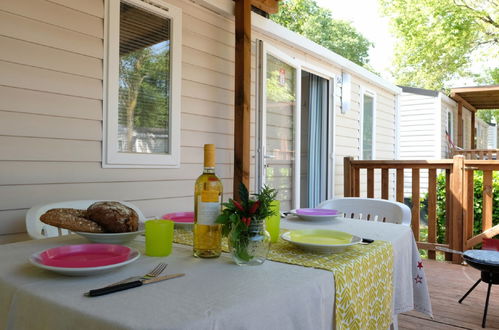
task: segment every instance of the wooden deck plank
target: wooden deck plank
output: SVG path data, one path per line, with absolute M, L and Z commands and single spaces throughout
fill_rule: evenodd
M 430 317 L 417 312 L 413 312 L 405 313 L 399 316 L 399 329 L 482 329 L 481 326 L 486 295 L 487 284 L 481 283 L 460 305 L 458 301 L 471 286 L 477 281 L 480 276 L 480 272 L 469 266 L 464 266 L 431 260 L 425 260 L 424 265 L 425 272 L 428 282 L 434 317 L 433 321 Z M 487 318 L 487 329 L 499 329 L 499 285 L 493 285 L 492 287 Z

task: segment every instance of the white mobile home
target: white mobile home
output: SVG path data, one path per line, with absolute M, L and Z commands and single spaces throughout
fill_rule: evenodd
M 451 158 L 453 145 L 457 147 L 458 135 L 458 103 L 441 92 L 424 89 L 402 86 L 403 93 L 400 97 L 399 134 L 399 159 L 404 160 L 419 160 Z M 476 149 L 487 149 L 488 129 L 489 125 L 482 120 L 477 118 L 475 122 L 476 135 Z M 463 106 L 463 144 L 460 148 L 471 149 L 471 111 Z M 427 172 L 421 172 L 421 189 L 424 193 L 427 189 Z M 410 190 L 411 178 L 410 174 L 406 173 L 405 178 L 406 189 Z
M 0 201 L 0 235 L 25 233 L 24 219 L 26 211 L 35 204 L 78 199 L 107 199 L 131 201 L 148 217 L 192 209 L 193 184 L 202 169 L 202 150 L 204 142 L 217 145 L 217 171 L 225 186 L 225 199 L 232 195 L 234 139 L 234 34 L 233 1 L 141 0 L 80 0 L 8 0 L 0 2 Z M 258 184 L 267 183 L 279 189 L 284 208 L 312 205 L 331 196 L 343 194 L 342 160 L 345 155 L 364 159 L 395 159 L 397 97 L 400 89 L 361 67 L 253 12 L 252 110 L 252 190 Z M 145 82 L 141 88 L 149 93 L 143 99 L 134 94 L 136 82 Z M 153 71 L 138 77 L 130 73 L 130 69 Z M 140 104 L 133 111 L 131 104 Z

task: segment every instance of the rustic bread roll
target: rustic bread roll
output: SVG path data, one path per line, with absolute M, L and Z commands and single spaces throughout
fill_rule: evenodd
M 99 224 L 104 228 L 106 232 L 112 232 L 116 233 L 123 232 L 132 232 L 138 230 L 138 215 L 134 210 L 118 202 L 105 201 L 95 203 L 89 206 L 86 213 L 87 218 Z
M 40 217 L 40 220 L 45 223 L 57 227 L 67 229 L 71 231 L 88 232 L 97 233 L 101 233 L 105 231 L 100 225 L 93 221 L 89 220 L 85 218 L 86 212 L 85 210 L 74 209 L 68 208 L 58 208 L 49 210 Z

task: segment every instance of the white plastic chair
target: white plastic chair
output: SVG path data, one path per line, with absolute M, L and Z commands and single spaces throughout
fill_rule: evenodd
M 409 207 L 404 204 L 399 202 L 381 199 L 352 197 L 347 197 L 335 199 L 327 200 L 319 204 L 317 208 L 335 209 L 343 213 L 346 218 L 358 219 L 371 221 L 386 222 L 410 226 L 411 222 L 411 211 Z
M 25 220 L 28 235 L 33 239 L 39 239 L 51 237 L 55 237 L 69 234 L 70 231 L 46 224 L 40 221 L 40 217 L 48 210 L 56 208 L 63 208 L 86 209 L 92 204 L 104 200 L 74 200 L 72 201 L 68 201 L 45 204 L 41 204 L 34 206 L 28 210 Z M 138 207 L 128 202 L 118 201 L 121 203 L 135 210 L 139 218 L 139 222 L 145 222 L 145 217 Z

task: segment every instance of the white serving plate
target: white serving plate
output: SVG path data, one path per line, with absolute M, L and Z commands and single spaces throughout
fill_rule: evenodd
M 301 220 L 313 222 L 318 221 L 330 221 L 342 216 L 341 212 L 333 215 L 331 214 L 323 215 L 302 214 L 297 213 L 297 210 L 291 210 L 289 213 L 294 215 L 300 218 Z
M 74 232 L 83 237 L 84 237 L 90 241 L 95 243 L 116 244 L 124 244 L 129 242 L 136 238 L 137 235 L 144 233 L 144 229 L 133 232 L 115 233 L 101 233 L 79 232 Z
M 135 249 L 131 249 L 131 252 L 127 260 L 120 263 L 97 267 L 85 267 L 77 268 L 57 267 L 44 265 L 41 261 L 40 254 L 45 251 L 41 251 L 33 254 L 29 259 L 30 263 L 37 267 L 58 273 L 63 275 L 72 276 L 85 276 L 94 275 L 111 271 L 120 268 L 133 262 L 140 257 L 140 252 Z
M 347 247 L 358 244 L 363 240 L 360 237 L 343 232 L 334 230 L 320 229 L 304 229 L 302 230 L 294 230 L 286 232 L 281 235 L 282 239 L 291 243 L 307 251 L 318 253 L 339 253 L 344 251 Z

